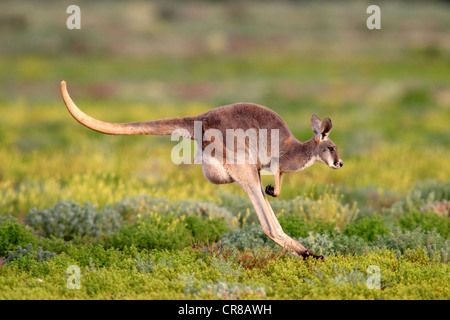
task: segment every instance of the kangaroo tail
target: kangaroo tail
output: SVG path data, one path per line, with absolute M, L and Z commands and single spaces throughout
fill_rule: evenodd
M 66 81 L 61 81 L 61 94 L 67 108 L 73 117 L 81 124 L 91 129 L 101 133 L 113 135 L 172 135 L 173 133 L 178 135 L 193 139 L 194 135 L 194 122 L 198 117 L 191 117 L 155 120 L 155 121 L 120 123 L 113 123 L 100 121 L 82 112 L 75 104 L 71 98 L 67 90 Z

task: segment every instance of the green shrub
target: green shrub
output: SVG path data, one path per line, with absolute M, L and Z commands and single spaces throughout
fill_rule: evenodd
M 229 229 L 223 220 L 202 218 L 192 215 L 185 218 L 186 226 L 192 233 L 193 238 L 195 241 L 206 242 L 215 242 L 219 240 L 222 235 L 229 231 Z
M 280 224 L 285 232 L 293 237 L 306 237 L 308 232 L 306 224 L 300 215 L 287 215 L 283 214 L 277 217 Z
M 203 218 L 193 215 L 188 216 L 169 213 L 160 214 L 155 213 L 151 213 L 140 218 L 137 222 L 124 225 L 119 231 L 107 237 L 104 242 L 106 246 L 120 248 L 134 246 L 141 249 L 145 248 L 150 249 L 180 249 L 188 246 L 193 242 L 211 242 L 218 241 L 223 234 L 229 230 L 224 221 L 220 219 L 209 219 Z
M 228 210 L 224 208 L 215 205 L 209 202 L 204 202 L 185 200 L 174 204 L 174 207 L 176 207 L 176 212 L 180 215 L 195 216 L 199 218 L 206 219 L 223 220 L 224 224 L 229 227 L 237 227 L 237 218 Z
M 128 248 L 125 250 L 121 250 L 114 248 L 109 248 L 105 249 L 102 245 L 91 245 L 69 246 L 67 251 L 64 255 L 69 256 L 80 268 L 87 267 L 91 270 L 97 270 L 100 268 L 114 268 L 115 266 L 122 265 L 123 267 L 131 269 L 134 264 L 131 255 L 136 253 L 136 248 Z
M 113 247 L 122 249 L 126 247 L 134 246 L 139 249 L 180 249 L 189 246 L 192 240 L 191 231 L 186 227 L 186 223 L 179 217 L 173 214 L 167 215 L 151 214 L 150 216 L 139 220 L 135 223 L 123 225 L 120 231 L 116 232 L 105 238 L 105 245 L 108 247 Z
M 172 261 L 163 257 L 160 261 L 156 262 L 149 257 L 145 259 L 146 258 L 141 258 L 141 254 L 138 254 L 134 260 L 136 269 L 141 273 L 151 273 L 154 271 L 155 267 L 160 266 L 172 267 Z
M 219 190 L 218 195 L 217 204 L 221 207 L 225 208 L 236 216 L 238 220 L 238 226 L 243 228 L 254 223 L 259 223 L 258 219 L 253 207 L 249 198 L 243 197 L 236 194 L 233 194 Z
M 420 192 L 422 199 L 426 200 L 432 193 L 434 201 L 448 200 L 450 197 L 450 182 L 432 180 L 417 184 L 415 190 Z
M 82 237 L 86 236 L 91 237 L 99 237 L 110 233 L 118 229 L 122 222 L 121 216 L 116 212 L 110 209 L 106 208 L 100 211 L 96 211 L 96 209 L 91 203 L 85 203 L 84 207 L 70 200 L 68 201 L 62 201 L 58 203 L 52 208 L 41 211 L 36 208 L 31 209 L 24 221 L 38 231 L 39 234 L 45 237 L 55 236 L 63 239 L 67 241 L 73 239 L 77 236 Z
M 405 214 L 415 212 L 425 212 L 430 205 L 430 204 L 447 200 L 450 196 L 450 182 L 433 181 L 426 184 L 421 184 L 414 190 L 409 192 L 406 198 L 396 203 L 389 208 L 385 209 L 383 213 L 387 216 L 395 220 L 401 218 Z
M 302 237 L 307 237 L 309 231 L 313 231 L 319 233 L 328 233 L 333 231 L 336 223 L 331 221 L 323 221 L 323 219 L 318 218 L 308 223 L 305 222 L 300 215 L 296 214 L 292 214 L 288 215 L 282 214 L 277 218 L 285 233 L 286 233 L 295 238 Z
M 206 299 L 230 299 L 234 300 L 241 299 L 261 299 L 266 297 L 265 286 L 255 286 L 237 282 L 229 282 L 221 280 L 217 280 L 216 282 L 196 279 L 193 274 L 183 274 L 179 276 L 179 280 L 185 281 L 185 288 L 184 292 L 187 297 L 198 297 Z
M 379 234 L 375 241 L 369 242 L 355 235 L 348 236 L 339 231 L 335 231 L 329 234 L 322 234 L 310 232 L 308 237 L 297 239 L 301 243 L 315 254 L 328 255 L 340 253 L 345 255 L 350 254 L 362 255 L 378 249 L 387 249 L 392 250 L 396 253 L 398 257 L 406 253 L 410 254 L 416 252 L 416 250 L 423 250 L 431 258 L 447 262 L 450 257 L 450 239 L 446 239 L 434 230 L 432 231 L 424 231 L 420 228 L 413 230 L 403 230 L 397 227 L 385 234 Z
M 367 254 L 371 248 L 370 244 L 365 241 L 361 238 L 355 235 L 348 236 L 338 231 L 334 231 L 330 236 L 331 240 L 333 243 L 333 247 L 334 253 L 340 253 L 345 255 L 349 254 L 350 255 L 355 255 L 353 254 L 360 255 Z
M 287 220 L 285 224 L 290 224 L 292 228 L 290 232 L 296 235 L 301 234 L 306 236 L 305 231 L 301 226 L 299 231 L 293 224 L 302 221 L 308 224 L 314 225 L 318 220 L 321 223 L 331 223 L 335 226 L 339 227 L 354 220 L 357 217 L 358 209 L 355 202 L 351 204 L 341 202 L 342 196 L 338 194 L 337 190 L 328 187 L 316 194 L 311 193 L 307 196 L 298 196 L 292 199 L 286 200 L 280 200 L 276 199 L 270 202 L 271 207 L 276 215 L 285 219 L 289 216 L 294 215 L 292 225 Z M 219 201 L 220 205 L 226 208 L 235 214 L 239 213 L 240 222 L 241 228 L 259 222 L 249 199 L 226 193 L 220 193 Z M 330 228 L 329 224 L 326 229 Z M 252 212 L 249 216 L 248 212 Z M 316 227 L 320 226 L 317 223 Z
M 39 239 L 38 243 L 43 249 L 59 254 L 63 252 L 67 252 L 67 250 L 70 245 L 73 245 L 73 241 L 69 242 L 64 241 L 64 239 L 55 237 L 56 236 L 51 236 L 48 238 L 43 237 Z
M 414 230 L 403 230 L 398 227 L 396 227 L 387 234 L 378 236 L 376 241 L 371 244 L 375 247 L 391 249 L 395 251 L 399 254 L 405 253 L 408 249 L 413 250 L 420 248 L 425 248 L 429 247 L 439 251 L 446 248 L 448 249 L 449 239 L 445 239 L 438 233 L 434 230 L 430 231 L 423 231 L 420 227 Z
M 300 243 L 317 255 L 323 255 L 327 256 L 331 254 L 335 254 L 340 253 L 344 255 L 351 255 L 356 254 L 360 255 L 365 254 L 371 249 L 370 245 L 361 238 L 354 235 L 348 236 L 339 231 L 335 231 L 328 234 L 322 234 L 309 231 L 308 237 L 297 239 Z
M 341 186 L 339 189 L 340 194 L 343 196 L 341 201 L 344 203 L 357 203 L 358 205 L 360 215 L 369 215 L 375 210 L 380 210 L 383 208 L 389 207 L 398 200 L 398 196 L 390 190 L 380 190 L 373 186 L 362 187 L 358 187 L 350 188 Z
M 443 244 L 439 246 L 435 244 L 431 244 L 427 245 L 424 249 L 426 251 L 426 255 L 432 259 L 436 261 L 440 261 L 444 263 L 448 263 L 450 260 L 450 241 L 448 238 Z
M 144 217 L 152 212 L 162 215 L 167 214 L 176 214 L 180 216 L 186 215 L 189 216 L 196 216 L 200 218 L 210 218 L 223 220 L 228 227 L 232 227 L 237 225 L 237 219 L 230 211 L 225 208 L 220 207 L 210 202 L 204 202 L 188 200 L 185 200 L 177 202 L 170 201 L 167 199 L 151 197 L 147 195 L 139 195 L 135 197 L 128 197 L 108 207 L 122 215 L 125 219 L 133 220 L 140 216 Z
M 56 256 L 56 254 L 52 252 L 48 251 L 44 251 L 41 247 L 37 247 L 35 251 L 32 244 L 28 242 L 27 247 L 23 249 L 20 245 L 13 251 L 9 251 L 8 254 L 6 261 L 9 262 L 19 259 L 28 255 L 30 255 L 38 262 L 46 261 L 51 258 Z
M 369 217 L 363 217 L 363 218 L 352 223 L 348 224 L 344 227 L 344 234 L 348 236 L 356 236 L 364 239 L 365 240 L 370 242 L 376 240 L 377 236 L 379 235 L 388 233 L 389 229 L 385 226 L 385 222 L 383 217 L 379 215 L 373 215 Z
M 318 255 L 322 255 L 326 256 L 336 252 L 333 247 L 333 242 L 328 234 L 321 234 L 315 233 L 310 231 L 308 237 L 298 239 L 299 242 L 308 249 L 310 249 L 314 254 Z
M 21 224 L 16 221 L 10 220 L 4 220 L 0 225 L 0 255 L 6 255 L 9 251 L 14 250 L 17 246 L 21 246 L 25 247 L 29 243 L 33 245 L 37 243 L 37 237 L 34 236 L 32 230 L 26 229 L 25 225 Z
M 172 203 L 169 200 L 160 198 L 154 198 L 147 195 L 140 195 L 133 197 L 126 197 L 122 200 L 107 206 L 117 212 L 124 218 L 130 220 L 136 219 L 136 217 L 144 215 L 153 212 L 163 213 L 168 211 Z
M 434 229 L 439 233 L 445 238 L 448 238 L 450 235 L 450 219 L 445 216 L 440 216 L 435 213 L 431 212 L 410 212 L 406 213 L 398 219 L 397 218 L 396 224 L 402 228 L 408 230 L 414 230 L 420 227 L 424 230 L 429 231 Z
M 326 234 L 312 231 L 306 231 L 307 236 L 303 237 L 296 237 L 301 244 L 307 248 L 312 250 L 315 254 L 327 255 L 336 253 L 349 254 L 363 254 L 367 252 L 370 246 L 363 239 L 356 236 L 348 236 L 343 234 L 339 231 L 326 230 Z M 246 251 L 255 249 L 266 248 L 273 250 L 281 250 L 281 247 L 266 236 L 259 225 L 252 225 L 239 230 L 233 230 L 223 236 L 220 242 L 224 248 L 242 251 Z M 305 227 L 302 232 L 309 228 Z
M 347 223 L 351 222 L 357 217 L 358 209 L 355 202 L 351 205 L 342 203 L 341 201 L 342 197 L 335 190 L 331 190 L 330 193 L 319 194 L 317 199 L 313 197 L 307 198 L 299 196 L 290 200 L 280 200 L 272 201 L 271 205 L 273 209 L 279 216 L 298 215 L 307 223 L 314 223 L 314 221 L 328 222 L 333 223 L 336 227 L 341 228 Z
M 254 249 L 260 247 L 268 247 L 274 249 L 278 249 L 281 247 L 274 242 L 264 234 L 260 225 L 254 225 L 250 225 L 242 229 L 231 230 L 231 231 L 222 236 L 221 241 L 222 246 L 226 248 L 239 250 L 243 251 L 247 249 Z

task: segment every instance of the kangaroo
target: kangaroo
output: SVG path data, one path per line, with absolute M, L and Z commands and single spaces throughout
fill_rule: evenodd
M 255 159 L 254 163 L 238 163 L 215 160 L 202 162 L 202 168 L 205 176 L 212 184 L 225 184 L 235 182 L 246 192 L 256 212 L 264 233 L 275 242 L 288 250 L 292 254 L 305 258 L 309 256 L 322 259 L 324 257 L 313 255 L 311 251 L 284 233 L 273 211 L 265 194 L 276 197 L 280 194 L 283 174 L 303 170 L 318 161 L 333 169 L 339 169 L 344 165 L 339 156 L 337 147 L 328 137 L 332 127 L 332 122 L 328 117 L 321 121 L 317 115 L 313 114 L 311 118 L 312 131 L 315 135 L 309 140 L 303 143 L 296 139 L 282 118 L 274 111 L 266 107 L 250 103 L 237 103 L 216 108 L 195 116 L 139 122 L 119 123 L 104 122 L 89 116 L 80 110 L 72 100 L 67 90 L 66 81 L 61 81 L 61 94 L 67 108 L 73 117 L 84 126 L 101 133 L 113 135 L 171 135 L 178 130 L 183 130 L 184 134 L 179 134 L 192 139 L 195 135 L 195 128 L 196 122 L 201 124 L 202 133 L 211 130 L 215 130 L 225 136 L 229 129 L 246 131 L 256 129 L 277 130 L 278 136 L 277 142 L 272 136 L 267 142 L 268 147 L 277 144 L 278 148 L 278 154 L 270 153 L 269 157 L 276 158 L 276 166 L 269 165 L 274 177 L 274 185 L 269 185 L 264 189 L 262 184 L 260 171 L 269 167 L 266 161 L 261 161 L 259 154 L 254 152 L 247 141 L 243 147 L 246 155 Z M 204 152 L 213 141 L 207 139 L 200 142 Z M 238 146 L 233 146 L 231 152 L 237 153 Z M 230 152 L 230 148 L 223 144 L 223 149 Z

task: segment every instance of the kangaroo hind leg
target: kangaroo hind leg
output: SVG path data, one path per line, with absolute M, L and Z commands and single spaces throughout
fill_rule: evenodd
M 272 240 L 288 250 L 295 255 L 305 257 L 311 255 L 311 252 L 296 241 L 285 234 L 270 206 L 264 194 L 264 192 L 259 171 L 255 167 L 243 165 L 234 165 L 227 168 L 234 181 L 240 185 L 248 195 L 256 212 L 264 232 Z

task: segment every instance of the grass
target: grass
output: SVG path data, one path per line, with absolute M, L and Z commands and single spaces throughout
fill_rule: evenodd
M 323 262 L 313 260 L 301 261 L 289 256 L 266 257 L 265 263 L 251 269 L 240 266 L 237 256 L 215 258 L 202 252 L 189 249 L 181 251 L 163 251 L 153 250 L 151 254 L 133 249 L 123 251 L 112 249 L 105 251 L 102 247 L 90 247 L 70 248 L 68 253 L 41 263 L 24 259 L 14 261 L 7 267 L 0 268 L 0 282 L 3 289 L 0 294 L 1 299 L 180 299 L 225 299 L 229 298 L 250 299 L 406 299 L 446 299 L 449 291 L 448 282 L 442 281 L 449 271 L 448 264 L 435 264 L 419 253 L 415 256 L 400 260 L 390 251 L 381 251 L 358 257 L 336 255 Z M 80 269 L 81 289 L 68 289 L 66 285 L 68 277 L 65 272 L 69 265 L 78 265 Z M 366 282 L 369 274 L 367 270 L 370 265 L 379 265 L 381 274 L 380 289 L 368 289 Z M 258 261 L 262 261 L 264 256 L 258 255 Z M 216 290 L 221 285 L 223 290 Z
M 37 7 L 10 1 L 0 11 L 0 196 L 1 264 L 0 269 L 0 299 L 448 299 L 450 292 L 448 282 L 448 172 L 450 80 L 447 4 L 440 2 L 406 4 L 395 2 L 383 4 L 382 30 L 370 32 L 365 29 L 365 6 L 355 2 L 317 4 L 290 2 L 273 3 L 146 2 L 140 1 L 106 4 L 80 1 L 84 25 L 78 32 L 65 29 L 65 3 Z M 269 242 L 255 225 L 258 220 L 244 192 L 235 184 L 216 186 L 207 182 L 199 165 L 174 165 L 169 157 L 175 143 L 166 137 L 100 135 L 77 124 L 64 107 L 58 94 L 60 80 L 66 80 L 73 99 L 87 113 L 105 121 L 138 121 L 198 114 L 213 107 L 246 100 L 271 107 L 284 118 L 296 137 L 303 142 L 312 137 L 310 114 L 333 119 L 332 137 L 346 166 L 336 172 L 319 163 L 299 173 L 284 176 L 280 198 L 269 199 L 285 230 L 327 254 L 325 262 L 296 260 Z M 63 239 L 27 222 L 29 212 L 42 213 L 63 201 L 93 205 L 99 213 L 112 211 L 121 216 L 121 226 L 108 235 L 84 236 L 74 231 Z M 81 290 L 67 289 L 67 269 L 71 264 L 81 267 Z M 380 267 L 382 288 L 369 290 L 366 284 L 369 265 Z M 81 227 L 61 214 L 58 221 Z M 272 184 L 272 176 L 263 176 L 263 185 Z M 48 250 L 49 259 L 35 258 Z M 91 227 L 104 231 L 97 221 Z M 110 21 L 134 21 L 117 25 Z

